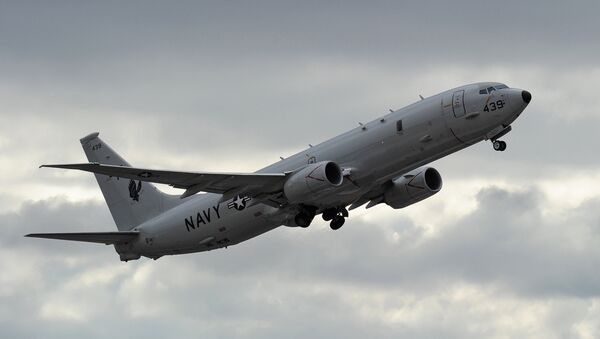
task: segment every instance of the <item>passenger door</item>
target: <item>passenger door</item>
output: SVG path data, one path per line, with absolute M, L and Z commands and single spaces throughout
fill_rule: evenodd
M 452 98 L 452 108 L 455 118 L 459 118 L 464 116 L 466 112 L 464 102 L 464 96 L 465 92 L 464 90 L 454 91 Z
M 447 125 L 451 132 L 458 141 L 463 142 L 467 141 L 462 136 L 465 131 L 465 117 L 466 113 L 465 102 L 465 89 L 446 94 L 443 98 L 442 104 L 444 117 Z

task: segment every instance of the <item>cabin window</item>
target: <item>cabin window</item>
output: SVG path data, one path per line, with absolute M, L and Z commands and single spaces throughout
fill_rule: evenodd
M 403 120 L 398 120 L 396 124 L 396 128 L 398 133 L 401 133 L 403 128 L 402 121 Z

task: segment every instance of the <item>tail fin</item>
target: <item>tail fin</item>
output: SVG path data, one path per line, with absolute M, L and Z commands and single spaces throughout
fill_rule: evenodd
M 110 211 L 119 231 L 127 231 L 173 207 L 182 201 L 177 197 L 163 193 L 150 183 L 96 174 L 96 178 Z M 79 140 L 89 161 L 104 164 L 125 166 L 131 165 L 126 161 L 109 146 L 98 137 L 99 133 L 95 132 Z

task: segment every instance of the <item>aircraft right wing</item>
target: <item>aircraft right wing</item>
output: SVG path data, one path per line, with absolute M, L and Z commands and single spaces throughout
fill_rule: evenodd
M 39 167 L 44 167 L 80 170 L 113 177 L 144 181 L 156 183 L 167 184 L 175 188 L 186 189 L 181 198 L 187 197 L 199 192 L 207 192 L 224 194 L 226 198 L 243 193 L 265 195 L 281 191 L 286 177 L 289 173 L 220 173 L 198 172 L 187 172 L 158 170 L 101 164 L 97 163 L 76 164 L 43 165 Z

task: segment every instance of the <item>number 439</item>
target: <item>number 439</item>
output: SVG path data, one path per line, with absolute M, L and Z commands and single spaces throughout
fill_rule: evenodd
M 503 108 L 505 104 L 504 100 L 499 100 L 495 102 L 491 102 L 487 104 L 486 104 L 483 110 L 484 112 L 488 112 L 498 110 Z

